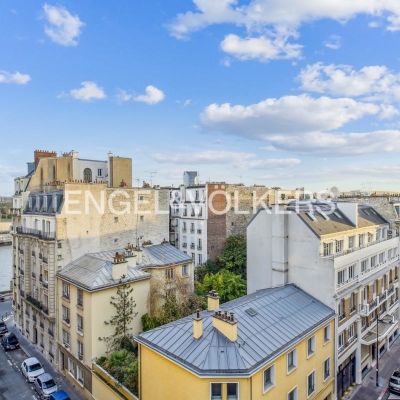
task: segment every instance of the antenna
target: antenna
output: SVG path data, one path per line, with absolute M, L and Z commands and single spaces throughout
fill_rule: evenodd
M 144 171 L 149 174 L 150 181 L 150 185 L 152 188 L 153 184 L 152 180 L 155 175 L 158 174 L 158 171 Z

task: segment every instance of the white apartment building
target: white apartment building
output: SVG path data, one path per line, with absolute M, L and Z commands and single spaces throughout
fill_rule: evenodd
M 288 283 L 293 283 L 337 311 L 336 326 L 337 395 L 339 399 L 353 383 L 360 384 L 364 376 L 376 364 L 376 328 L 377 318 L 384 321 L 378 323 L 378 349 L 379 356 L 389 350 L 391 344 L 399 332 L 399 238 L 397 232 L 389 229 L 389 222 L 372 207 L 353 203 L 301 203 L 298 207 L 294 204 L 288 206 L 284 213 L 273 210 L 261 210 L 250 223 L 247 230 L 247 262 L 248 292 L 251 293 L 262 288 L 279 286 Z

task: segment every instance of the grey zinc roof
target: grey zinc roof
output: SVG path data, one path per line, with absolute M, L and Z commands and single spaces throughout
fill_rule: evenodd
M 273 358 L 296 343 L 319 325 L 333 317 L 334 311 L 300 289 L 293 284 L 278 288 L 265 289 L 221 305 L 220 310 L 234 312 L 238 325 L 238 341 L 232 342 L 212 326 L 212 312 L 202 311 L 201 316 L 203 320 L 203 336 L 197 340 L 193 338 L 192 316 L 171 323 L 141 334 L 137 336 L 137 341 L 151 348 L 187 368 L 200 375 L 249 375 Z M 250 307 L 256 311 L 256 315 L 252 316 L 247 311 Z
M 89 290 L 96 290 L 119 283 L 112 278 L 112 264 L 113 258 L 116 252 L 123 254 L 125 249 L 117 249 L 95 253 L 89 253 L 73 261 L 63 268 L 57 275 L 61 277 Z M 142 269 L 166 266 L 176 263 L 190 262 L 192 258 L 188 256 L 168 243 L 161 244 L 142 247 L 142 262 L 137 266 L 128 266 L 127 281 L 135 281 L 149 278 L 150 274 Z

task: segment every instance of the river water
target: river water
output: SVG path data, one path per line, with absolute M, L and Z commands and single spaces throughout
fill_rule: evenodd
M 12 275 L 12 246 L 0 246 L 0 291 L 9 290 L 10 288 L 10 282 Z

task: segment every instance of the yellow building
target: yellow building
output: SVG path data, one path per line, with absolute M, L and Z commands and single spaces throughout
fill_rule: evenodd
M 157 284 L 174 291 L 175 285 L 185 284 L 188 292 L 193 293 L 194 270 L 191 258 L 168 243 L 145 246 L 139 250 L 131 245 L 123 249 L 87 254 L 72 262 L 57 274 L 57 306 L 58 310 L 57 327 L 58 336 L 59 366 L 62 373 L 77 387 L 81 390 L 83 395 L 89 399 L 93 399 L 92 365 L 95 360 L 107 353 L 107 344 L 102 338 L 113 336 L 113 327 L 105 323 L 115 315 L 115 309 L 110 303 L 111 297 L 116 295 L 122 276 L 128 282 L 133 290 L 132 296 L 136 304 L 135 311 L 136 315 L 131 326 L 133 336 L 142 330 L 141 318 L 144 314 L 149 312 L 151 290 Z M 163 280 L 165 285 L 160 285 Z
M 331 400 L 335 399 L 334 311 L 293 285 L 287 285 L 282 287 L 261 290 L 220 306 L 217 294 L 211 292 L 208 298 L 208 310 L 199 312 L 193 317 L 186 318 L 138 335 L 140 372 L 139 376 L 140 400 L 240 400 Z

